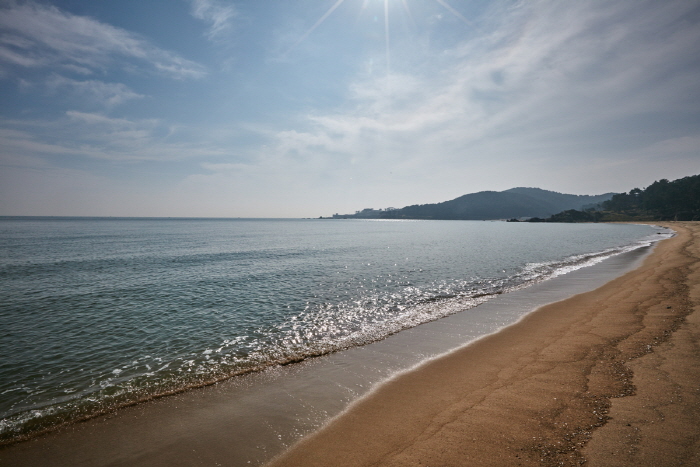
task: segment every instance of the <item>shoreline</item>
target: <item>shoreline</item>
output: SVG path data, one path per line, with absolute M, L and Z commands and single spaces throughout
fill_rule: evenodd
M 432 334 L 440 341 L 452 339 L 456 342 L 465 342 L 463 334 L 453 328 L 459 323 L 457 315 L 420 326 L 421 331 L 408 330 L 374 344 L 258 374 L 251 377 L 228 382 L 135 406 L 28 441 L 0 449 L 0 465 L 37 465 L 48 460 L 57 465 L 169 465 L 177 464 L 198 465 L 248 465 L 247 460 L 253 459 L 253 465 L 266 461 L 304 434 L 313 433 L 328 419 L 327 414 L 351 412 L 389 384 L 381 384 L 366 397 L 368 387 L 390 377 L 392 384 L 423 368 L 419 360 L 441 361 L 442 357 L 431 359 L 446 352 L 421 341 Z M 293 435 L 262 426 L 252 418 L 263 416 L 267 425 L 286 425 L 295 417 L 295 410 L 308 404 L 309 400 L 316 403 L 325 398 L 317 412 L 293 430 Z M 512 308 L 517 301 L 519 306 L 528 306 L 528 293 L 536 295 L 544 292 L 536 287 L 501 296 L 474 309 L 484 313 L 497 308 Z M 562 300 L 556 296 L 563 292 L 565 298 L 578 293 L 556 283 L 571 283 L 572 278 L 567 276 L 542 283 L 545 295 L 555 292 L 550 301 Z M 322 368 L 343 380 L 344 388 L 337 394 L 325 394 L 323 376 L 315 371 Z M 251 394 L 250 387 L 265 388 L 266 395 L 280 400 L 275 407 L 265 407 L 262 415 L 255 405 L 263 395 Z M 280 380 L 292 381 L 292 390 L 303 393 L 303 397 L 274 388 Z M 410 352 L 414 353 L 419 345 L 418 363 L 405 365 Z M 372 362 L 358 372 L 349 365 L 358 361 Z M 361 402 L 353 403 L 349 411 L 345 409 L 348 402 L 358 398 Z M 241 413 L 242 407 L 232 407 L 231 400 L 245 407 L 246 413 Z M 606 276 L 604 272 L 588 272 L 588 276 Z M 496 318 L 497 324 L 506 319 L 505 314 Z M 494 336 L 505 332 L 499 325 Z M 297 445 L 290 452 L 299 450 Z M 337 419 L 348 418 L 346 414 Z
M 315 434 L 309 436 L 272 461 L 268 466 L 315 466 L 494 465 L 698 465 L 700 458 L 700 370 L 697 364 L 700 359 L 700 223 L 672 223 L 677 236 L 660 243 L 640 267 L 594 290 L 540 308 L 507 328 L 385 383 Z

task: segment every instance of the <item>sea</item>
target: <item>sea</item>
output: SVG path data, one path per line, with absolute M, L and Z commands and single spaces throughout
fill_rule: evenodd
M 658 226 L 623 224 L 565 224 L 474 221 L 282 219 L 243 219 L 0 217 L 0 443 L 12 442 L 60 426 L 146 400 L 248 375 L 373 343 L 406 330 L 471 310 L 498 297 L 595 265 L 609 258 L 645 248 L 673 233 Z M 475 313 L 474 330 L 483 324 Z

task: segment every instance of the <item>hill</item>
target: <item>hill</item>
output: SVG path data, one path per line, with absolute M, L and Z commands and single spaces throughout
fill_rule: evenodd
M 566 210 L 545 219 L 539 218 L 531 218 L 529 222 L 604 222 L 627 221 L 700 221 L 700 175 L 694 175 L 671 181 L 664 179 L 655 182 L 645 189 L 634 188 L 628 193 L 615 194 L 611 199 L 604 202 L 594 210 Z
M 382 213 L 381 218 L 480 220 L 502 219 L 528 217 L 547 217 L 559 212 L 569 209 L 582 209 L 588 205 L 601 203 L 612 198 L 613 193 L 595 196 L 566 194 L 535 188 L 526 188 L 520 187 L 500 192 L 492 191 L 486 191 L 464 195 L 453 200 L 435 204 L 415 205 Z
M 408 206 L 400 209 L 382 210 L 365 209 L 353 215 L 335 215 L 336 218 L 365 218 L 370 217 L 392 219 L 429 219 L 452 220 L 482 220 L 505 219 L 527 217 L 548 217 L 565 210 L 573 209 L 580 210 L 592 205 L 597 205 L 612 198 L 613 193 L 594 196 L 565 194 L 536 188 L 519 187 L 499 192 L 495 191 L 485 191 L 464 195 L 452 200 L 439 203 Z
M 529 222 L 596 222 L 669 220 L 686 221 L 700 221 L 700 175 L 694 175 L 671 181 L 664 179 L 655 182 L 645 189 L 634 188 L 628 193 L 608 193 L 594 196 L 565 194 L 536 188 L 517 187 L 500 192 L 486 191 L 464 195 L 455 199 L 439 203 L 409 206 L 399 209 L 388 208 L 387 210 L 365 209 L 352 215 L 333 215 L 334 218 L 434 219 L 447 220 L 484 220 L 530 218 Z
M 700 175 L 694 175 L 671 181 L 664 179 L 659 180 L 644 189 L 635 188 L 628 193 L 617 194 L 603 204 L 603 208 L 609 213 L 608 217 L 612 218 L 614 214 L 636 219 L 694 221 L 700 220 Z

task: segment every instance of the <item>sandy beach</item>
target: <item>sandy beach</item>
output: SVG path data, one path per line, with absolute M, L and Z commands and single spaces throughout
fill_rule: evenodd
M 700 265 L 700 223 L 668 223 L 679 235 L 659 243 L 640 267 L 596 289 L 541 308 L 503 330 L 404 373 L 375 388 L 318 431 L 302 439 L 271 462 L 271 466 L 504 466 L 514 465 L 672 466 L 700 464 Z M 0 466 L 63 465 L 107 466 L 249 465 L 243 446 L 253 452 L 260 449 L 243 437 L 261 429 L 255 402 L 262 394 L 243 395 L 244 384 L 230 382 L 141 404 L 31 440 L 0 448 Z M 319 400 L 313 378 L 318 360 L 279 368 L 290 373 L 299 372 L 297 387 Z M 269 374 L 254 375 L 279 403 L 267 410 L 286 410 L 290 400 Z M 357 347 L 355 353 L 373 361 L 379 353 Z M 281 419 L 269 420 L 270 425 L 284 423 Z M 243 405 L 250 413 L 241 415 Z
M 395 379 L 380 387 L 316 434 L 305 439 L 270 464 L 274 466 L 490 466 L 521 465 L 662 466 L 700 465 L 700 262 L 700 225 L 693 223 L 673 223 L 677 236 L 660 244 L 642 266 L 596 290 L 544 307 L 507 329 Z

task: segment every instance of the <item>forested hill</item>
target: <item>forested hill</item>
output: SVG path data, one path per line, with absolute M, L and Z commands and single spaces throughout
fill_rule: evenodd
M 664 179 L 655 182 L 645 189 L 634 188 L 630 192 L 617 194 L 596 209 L 582 210 L 567 210 L 545 219 L 538 218 L 530 219 L 529 222 L 603 222 L 626 221 L 662 221 L 666 220 L 685 221 L 700 221 L 700 174 L 671 181 Z
M 608 201 L 603 204 L 604 210 L 613 213 L 623 214 L 630 217 L 640 217 L 658 220 L 700 220 L 700 175 L 694 175 L 671 181 L 664 179 L 655 182 L 645 189 L 635 188 L 628 193 L 616 194 Z
M 597 196 L 564 194 L 537 188 L 527 188 L 519 187 L 500 192 L 492 191 L 486 191 L 464 195 L 455 199 L 439 203 L 407 206 L 401 209 L 382 211 L 377 217 L 393 219 L 441 219 L 478 220 L 505 219 L 525 217 L 547 217 L 559 212 L 571 209 L 581 210 L 611 199 L 614 193 L 609 193 Z

